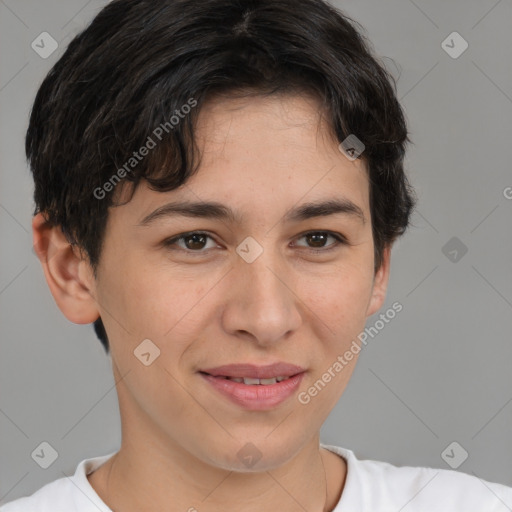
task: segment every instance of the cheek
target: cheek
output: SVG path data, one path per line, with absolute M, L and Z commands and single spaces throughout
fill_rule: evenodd
M 335 337 L 338 343 L 345 339 L 347 335 L 352 335 L 363 328 L 366 320 L 366 314 L 372 291 L 373 274 L 368 269 L 361 265 L 353 265 L 345 264 L 337 267 L 335 271 L 320 275 L 310 276 L 303 274 L 298 282 L 300 286 L 300 296 L 317 318 L 322 320 L 331 335 Z
M 108 332 L 112 334 L 111 351 L 120 375 L 124 376 L 120 400 L 135 400 L 149 415 L 162 422 L 163 427 L 170 425 L 177 416 L 193 420 L 201 412 L 190 406 L 190 398 L 180 384 L 180 375 L 177 369 L 183 356 L 193 340 L 197 338 L 201 325 L 197 320 L 201 305 L 200 299 L 207 293 L 208 286 L 189 279 L 178 278 L 170 270 L 165 271 L 126 260 L 109 274 L 109 279 L 103 282 L 105 305 Z M 149 351 L 151 364 L 146 366 L 137 356 Z M 153 342 L 142 345 L 144 339 Z M 137 268 L 137 273 L 129 270 Z M 126 280 L 129 275 L 135 276 Z
M 184 276 L 170 266 L 164 266 L 160 263 L 152 266 L 142 258 L 126 258 L 116 265 L 111 266 L 101 287 L 102 300 L 105 307 L 136 339 L 154 338 L 162 343 L 177 329 L 186 323 L 190 329 L 189 321 L 202 298 L 215 283 L 212 274 L 200 276 L 197 271 Z
M 354 268 L 344 270 L 332 275 L 328 279 L 306 280 L 302 288 L 302 296 L 307 298 L 305 303 L 311 312 L 310 322 L 314 329 L 314 338 L 318 348 L 314 352 L 313 372 L 305 383 L 299 396 L 299 402 L 310 415 L 315 418 L 319 429 L 342 395 L 354 371 L 360 351 L 358 336 L 364 329 L 366 318 L 366 312 L 372 289 L 372 276 L 366 272 L 361 272 Z M 323 286 L 317 286 L 321 282 Z

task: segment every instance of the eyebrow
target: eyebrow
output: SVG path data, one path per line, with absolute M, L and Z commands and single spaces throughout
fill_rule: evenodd
M 238 214 L 230 208 L 218 202 L 198 202 L 183 201 L 179 202 L 172 202 L 161 206 L 144 217 L 137 225 L 140 226 L 147 226 L 162 218 L 176 216 L 216 219 L 227 221 L 237 224 L 241 224 L 242 216 Z M 317 217 L 323 217 L 338 214 L 343 214 L 356 217 L 364 224 L 366 221 L 365 215 L 360 207 L 350 200 L 346 198 L 339 198 L 316 202 L 311 202 L 305 203 L 288 211 L 282 219 L 286 222 L 298 222 Z

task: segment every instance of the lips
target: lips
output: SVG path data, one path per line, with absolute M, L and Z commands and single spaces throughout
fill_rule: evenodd
M 264 366 L 258 366 L 251 364 L 237 364 L 225 365 L 213 368 L 204 369 L 199 372 L 216 377 L 222 377 L 239 382 L 243 382 L 248 385 L 256 385 L 260 384 L 267 385 L 282 381 L 305 371 L 305 369 L 299 366 L 282 362 L 276 363 Z
M 215 378 L 231 380 L 232 381 L 245 384 L 246 385 L 272 385 L 290 378 L 286 376 L 280 376 L 273 378 L 266 379 L 262 379 L 243 377 L 235 377 L 219 376 L 215 376 Z
M 305 375 L 305 372 L 298 373 L 279 382 L 275 379 L 268 379 L 277 382 L 265 384 L 266 379 L 248 379 L 252 384 L 246 384 L 247 380 L 239 377 L 213 376 L 202 371 L 198 373 L 206 384 L 218 395 L 220 394 L 238 407 L 242 407 L 248 410 L 257 411 L 269 410 L 275 408 L 289 400 L 297 391 Z M 242 380 L 242 382 L 234 381 L 236 380 Z

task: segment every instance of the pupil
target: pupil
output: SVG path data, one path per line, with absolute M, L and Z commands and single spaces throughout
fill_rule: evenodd
M 312 234 L 308 235 L 310 241 L 313 240 L 313 243 L 320 242 L 320 244 L 318 245 L 314 245 L 314 247 L 322 247 L 325 240 L 322 239 L 324 239 L 326 235 L 325 234 L 317 233 L 316 234 Z
M 189 235 L 186 239 L 187 243 L 186 244 L 188 249 L 199 249 L 203 248 L 204 244 L 205 244 L 206 236 L 201 234 L 192 234 L 194 235 Z M 193 240 L 192 244 L 188 243 L 191 240 Z M 198 239 L 200 240 L 198 243 Z M 196 244 L 195 246 L 193 245 Z

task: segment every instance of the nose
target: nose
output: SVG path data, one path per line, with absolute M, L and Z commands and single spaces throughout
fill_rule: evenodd
M 224 330 L 230 334 L 240 337 L 245 337 L 262 346 L 274 344 L 288 336 L 299 328 L 303 319 L 300 313 L 301 302 L 294 289 L 294 279 L 292 273 L 278 255 L 272 255 L 270 250 L 265 250 L 253 263 L 248 263 L 241 258 L 236 261 L 234 269 L 230 272 L 229 295 L 222 318 Z

